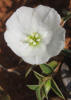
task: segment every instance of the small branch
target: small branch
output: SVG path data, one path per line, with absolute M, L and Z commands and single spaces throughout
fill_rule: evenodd
M 15 73 L 17 75 L 21 75 L 21 73 L 17 71 L 12 68 L 6 69 L 8 68 L 6 68 L 0 64 L 0 67 L 1 69 L 6 71 L 10 73 Z
M 41 85 L 40 86 L 41 89 L 42 87 L 45 83 L 46 81 L 52 78 L 52 76 L 48 76 L 44 78 L 43 77 L 43 81 Z

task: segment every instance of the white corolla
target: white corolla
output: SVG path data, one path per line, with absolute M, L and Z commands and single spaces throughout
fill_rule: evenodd
M 59 14 L 58 15 L 57 11 L 52 8 L 45 6 L 40 5 L 35 8 L 32 8 L 23 6 L 16 10 L 11 17 L 7 20 L 6 25 L 6 30 L 4 34 L 4 38 L 7 43 L 7 44 L 15 54 L 22 58 L 24 61 L 30 64 L 37 64 L 35 65 L 46 63 L 52 56 L 56 56 L 64 47 L 65 35 L 65 29 L 60 26 L 61 18 Z

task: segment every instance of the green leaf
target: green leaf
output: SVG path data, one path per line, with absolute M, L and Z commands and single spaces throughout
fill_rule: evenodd
M 41 89 L 39 88 L 41 87 L 37 88 L 36 92 L 37 100 L 42 100 L 41 93 Z
M 42 87 L 41 92 L 41 94 L 42 100 L 44 100 L 45 97 L 46 99 L 46 95 L 44 87 Z
M 48 64 L 41 64 L 40 67 L 43 73 L 46 74 L 51 74 L 56 67 L 57 67 L 58 63 L 55 61 L 53 61 Z
M 46 81 L 44 86 L 46 95 L 48 95 L 49 92 L 51 88 L 51 80 L 48 80 Z
M 42 100 L 44 100 L 46 98 L 48 100 L 48 95 L 46 93 L 44 85 L 41 90 L 41 94 Z
M 57 61 L 53 61 L 48 64 L 47 64 L 53 71 L 57 66 L 58 65 Z
M 42 71 L 44 74 L 48 74 L 52 73 L 52 69 L 45 64 L 41 64 L 40 67 Z
M 25 78 L 28 77 L 28 76 L 32 70 L 33 67 L 31 66 L 27 71 L 25 75 Z
M 39 84 L 43 83 L 42 82 L 42 80 L 44 76 L 43 76 L 35 71 L 34 72 L 33 70 L 34 74 L 39 81 Z
M 36 90 L 39 86 L 40 85 L 27 85 L 28 88 L 32 90 Z
M 44 76 L 35 71 L 34 72 L 33 70 L 34 74 L 39 81 L 41 79 L 44 78 Z
M 64 99 L 64 97 L 61 91 L 54 80 L 52 78 L 51 83 L 51 87 L 52 89 L 55 93 L 56 94 L 63 99 Z

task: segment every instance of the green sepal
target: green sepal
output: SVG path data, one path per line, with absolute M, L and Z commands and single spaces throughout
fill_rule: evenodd
M 55 94 L 62 98 L 63 100 L 64 98 L 64 97 L 61 91 L 54 80 L 52 78 L 51 83 L 51 87 Z

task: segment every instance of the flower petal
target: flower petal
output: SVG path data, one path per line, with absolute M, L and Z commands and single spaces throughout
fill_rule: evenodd
M 27 45 L 24 45 L 22 39 L 22 35 L 16 30 L 17 31 L 13 30 L 9 31 L 11 30 L 7 30 L 4 35 L 4 38 L 7 43 L 7 44 L 12 50 L 15 54 L 21 57 L 23 55 L 24 49 L 25 48 L 29 45 L 25 44 Z M 24 34 L 23 37 L 24 39 Z
M 44 44 L 40 44 L 42 45 L 37 48 L 32 48 L 31 50 L 27 50 L 30 51 L 27 56 L 24 56 L 22 57 L 24 60 L 25 61 L 28 63 L 33 64 L 33 65 L 36 64 L 36 65 L 45 63 L 45 61 L 46 63 L 49 58 L 49 54 L 48 54 L 46 46 Z M 24 52 L 25 54 L 26 52 L 27 51 Z M 40 53 L 40 51 L 41 51 L 41 52 Z
M 16 13 L 15 11 L 11 17 L 10 17 L 6 23 L 7 29 L 11 29 L 12 30 L 13 29 L 14 31 L 14 29 L 22 32 L 23 33 L 28 34 L 30 31 L 32 23 L 31 25 L 32 21 L 33 11 L 33 9 L 29 7 L 23 7 L 25 6 L 21 7 L 17 10 L 16 9 Z
M 64 45 L 65 39 L 65 29 L 64 29 L 60 26 L 53 31 L 53 35 L 51 40 L 49 44 L 47 45 L 47 49 L 50 56 L 55 56 L 63 49 L 65 44 Z
M 54 28 L 58 25 L 59 25 L 61 21 L 61 17 L 60 16 L 57 12 L 58 11 L 56 11 L 52 8 L 45 6 L 39 5 L 41 6 L 36 7 L 35 10 L 35 15 L 39 23 L 39 20 L 41 24 L 42 23 L 53 29 Z
M 48 44 L 51 40 L 53 35 L 52 29 L 51 31 L 50 29 L 45 27 L 46 26 L 39 25 L 38 28 L 38 33 L 40 33 L 42 42 L 44 42 L 44 44 Z

